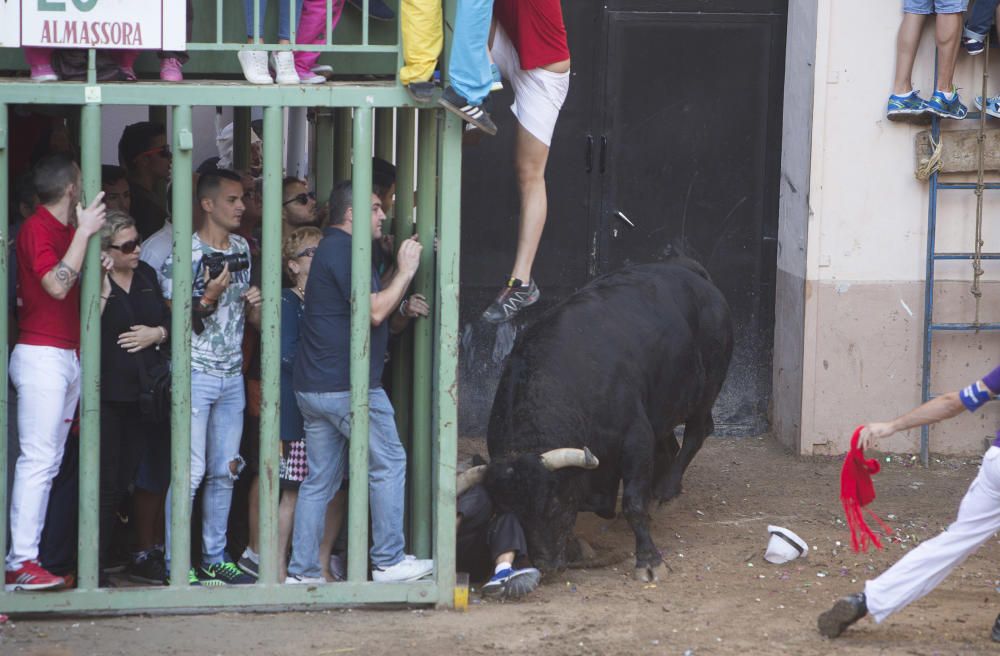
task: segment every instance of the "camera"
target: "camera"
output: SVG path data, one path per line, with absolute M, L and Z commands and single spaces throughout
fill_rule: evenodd
M 230 273 L 241 271 L 249 268 L 250 262 L 248 255 L 244 253 L 225 254 L 220 252 L 212 252 L 202 256 L 202 265 L 207 267 L 210 278 L 217 278 L 221 273 L 225 265 L 228 264 L 228 269 Z

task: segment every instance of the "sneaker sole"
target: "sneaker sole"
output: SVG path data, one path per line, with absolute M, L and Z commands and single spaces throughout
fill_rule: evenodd
M 433 575 L 434 571 L 433 569 L 427 572 L 401 579 L 381 580 L 376 579 L 374 572 L 372 575 L 373 582 L 382 583 L 405 583 L 418 581 Z
M 818 621 L 818 627 L 819 631 L 823 636 L 831 639 L 839 637 L 847 627 L 854 623 L 859 619 L 856 609 L 850 602 L 843 600 L 838 600 L 832 608 L 819 616 Z
M 498 133 L 495 126 L 489 126 L 463 112 L 461 108 L 454 105 L 442 97 L 438 100 L 439 104 L 449 111 L 463 119 L 466 122 L 474 125 L 485 133 L 494 136 Z
M 33 591 L 53 589 L 62 588 L 65 584 L 65 582 L 54 582 L 56 583 L 34 584 L 23 584 L 19 583 L 11 584 L 5 584 L 5 591 L 9 592 L 24 591 Z
M 887 112 L 887 120 L 894 122 L 916 124 L 923 124 L 930 123 L 930 116 L 928 110 L 898 110 L 891 113 Z
M 943 119 L 962 120 L 966 117 L 967 114 L 960 115 L 956 115 L 945 112 L 940 110 L 932 109 L 928 109 L 927 112 L 928 113 Z
M 144 577 L 136 575 L 129 575 L 126 577 L 129 582 L 142 583 L 152 585 L 169 585 L 169 582 L 165 580 L 159 580 L 148 577 Z
M 259 573 L 251 570 L 241 564 L 238 564 L 239 569 L 246 574 L 254 578 L 255 579 L 259 579 Z

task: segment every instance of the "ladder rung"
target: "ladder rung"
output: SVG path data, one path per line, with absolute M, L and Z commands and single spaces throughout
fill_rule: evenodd
M 936 260 L 971 260 L 975 258 L 975 253 L 959 252 L 951 252 L 947 253 L 935 253 L 933 257 Z M 980 259 L 985 260 L 1000 260 L 1000 253 L 992 252 L 988 253 L 980 253 Z
M 940 190 L 974 190 L 978 187 L 976 183 L 953 183 L 939 182 L 936 187 Z M 996 190 L 1000 189 L 1000 182 L 989 182 L 984 184 L 984 188 L 990 190 Z
M 1000 323 L 982 323 L 978 324 L 972 323 L 933 323 L 928 327 L 932 331 L 1000 331 Z

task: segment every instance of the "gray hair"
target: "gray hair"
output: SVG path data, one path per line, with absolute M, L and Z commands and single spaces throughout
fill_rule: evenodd
M 108 211 L 105 218 L 105 222 L 101 229 L 100 235 L 101 239 L 101 248 L 105 251 L 109 250 L 113 240 L 116 235 L 123 230 L 135 227 L 135 222 L 133 218 L 124 212 L 118 210 Z

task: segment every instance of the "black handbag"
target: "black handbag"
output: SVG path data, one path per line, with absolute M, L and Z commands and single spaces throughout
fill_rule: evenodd
M 171 410 L 171 396 L 172 376 L 170 359 L 164 351 L 157 348 L 155 352 L 157 357 L 154 365 L 147 367 L 143 351 L 135 353 L 139 376 L 139 387 L 138 400 L 140 415 L 143 421 L 154 423 L 160 423 L 169 421 Z M 126 292 L 122 297 L 123 304 L 130 316 L 132 325 L 139 325 Z M 144 278 L 136 269 L 135 274 Z

